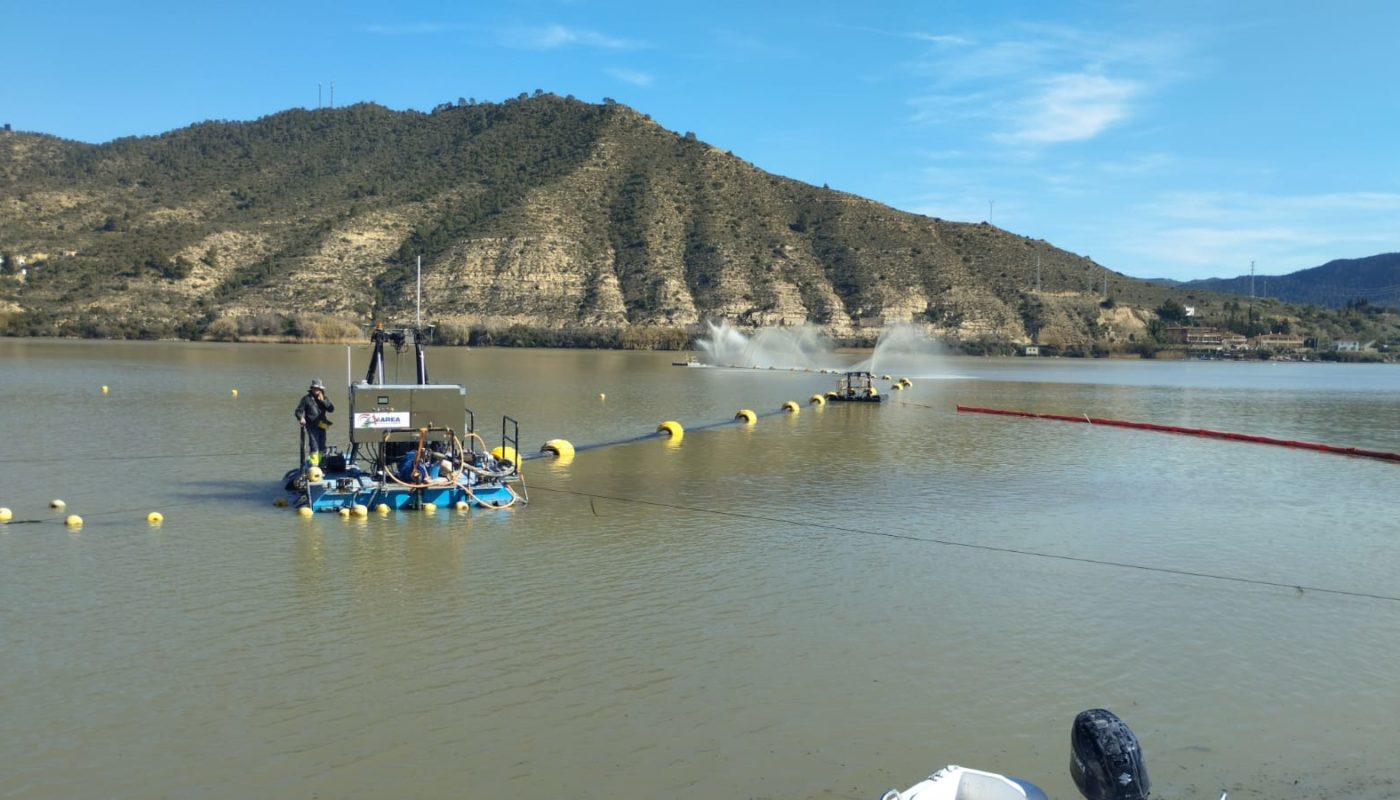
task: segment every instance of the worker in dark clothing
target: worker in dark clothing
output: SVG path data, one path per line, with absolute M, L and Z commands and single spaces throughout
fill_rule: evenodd
M 322 454 L 326 448 L 326 431 L 332 424 L 326 415 L 334 410 L 334 405 L 326 398 L 324 386 L 320 378 L 312 381 L 306 395 L 302 397 L 294 412 L 299 425 L 306 430 L 310 451 L 308 460 L 311 465 L 318 465 Z

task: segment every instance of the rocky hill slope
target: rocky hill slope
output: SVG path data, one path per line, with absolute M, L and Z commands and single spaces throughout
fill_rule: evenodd
M 903 212 L 851 195 L 771 175 L 688 134 L 670 132 L 628 107 L 539 94 L 498 104 L 447 103 L 429 113 L 393 111 L 373 105 L 285 112 L 252 122 L 207 122 L 155 137 L 129 138 L 94 146 L 28 133 L 0 132 L 0 242 L 6 280 L 0 280 L 0 328 L 10 332 L 110 336 L 199 336 L 222 332 L 268 332 L 311 319 L 408 319 L 416 299 L 415 262 L 422 257 L 422 290 L 435 321 L 463 327 L 568 331 L 688 328 L 709 317 L 748 327 L 815 323 L 837 337 L 861 337 L 896 322 L 912 322 L 948 339 L 1079 346 L 1128 340 L 1141 332 L 1158 304 L 1184 293 L 1112 272 L 1082 257 L 989 225 L 951 222 Z

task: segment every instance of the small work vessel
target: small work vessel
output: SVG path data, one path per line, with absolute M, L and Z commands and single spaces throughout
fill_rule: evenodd
M 1122 720 L 1106 709 L 1089 709 L 1078 714 L 1072 726 L 1070 771 L 1077 788 L 1086 800 L 1148 800 L 1150 784 L 1136 737 Z M 935 772 L 903 792 L 892 789 L 883 794 L 880 800 L 1046 800 L 1046 794 L 1032 783 L 997 773 L 951 765 Z
M 874 385 L 874 375 L 867 371 L 852 371 L 846 373 L 839 379 L 837 389 L 826 393 L 826 400 L 834 402 L 867 402 L 880 403 L 883 399 Z
M 365 379 L 349 385 L 349 448 L 331 447 L 312 465 L 303 450 L 301 466 L 287 472 L 283 480 L 291 504 L 316 511 L 365 510 L 384 506 L 389 509 L 452 508 L 507 508 L 526 501 L 524 493 L 517 493 L 511 484 L 523 485 L 519 468 L 518 423 L 508 415 L 502 418 L 500 445 L 488 451 L 485 441 L 476 433 L 474 414 L 464 406 L 466 388 L 459 384 L 430 384 L 422 344 L 431 327 L 387 330 L 379 323 L 372 334 L 373 350 Z M 400 354 L 411 339 L 415 360 L 416 383 L 392 384 L 384 383 L 384 346 L 390 343 Z
M 693 354 L 688 356 L 685 361 L 673 361 L 672 366 L 693 367 L 704 367 L 708 365 L 701 361 Z

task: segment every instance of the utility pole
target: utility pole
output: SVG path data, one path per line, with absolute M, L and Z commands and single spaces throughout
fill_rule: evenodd
M 994 201 L 989 200 L 989 216 L 988 220 L 989 224 L 994 224 Z
M 1255 277 L 1255 263 L 1252 259 L 1251 263 L 1250 282 L 1250 300 L 1247 315 L 1247 327 L 1253 331 L 1253 305 L 1255 294 L 1254 275 Z

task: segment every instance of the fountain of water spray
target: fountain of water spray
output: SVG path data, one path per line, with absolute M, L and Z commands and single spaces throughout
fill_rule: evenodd
M 820 329 L 810 326 L 783 327 L 762 329 L 749 336 L 725 322 L 707 321 L 708 334 L 696 341 L 705 356 L 704 361 L 713 365 L 749 368 L 800 369 L 819 369 L 836 368 L 838 359 L 834 355 L 832 344 Z
M 948 353 L 942 344 L 926 335 L 919 327 L 907 324 L 889 326 L 879 338 L 870 357 L 852 364 L 837 353 L 830 339 L 816 326 L 766 328 L 747 335 L 725 322 L 708 321 L 708 333 L 696 341 L 706 363 L 714 365 L 745 368 L 823 370 L 862 370 L 905 377 L 933 377 L 940 373 L 940 361 Z
M 893 376 L 929 378 L 941 375 L 944 371 L 944 359 L 949 354 L 945 346 L 916 326 L 907 323 L 892 325 L 886 328 L 877 341 L 870 358 L 856 369 L 864 369 L 877 374 L 888 374 Z

